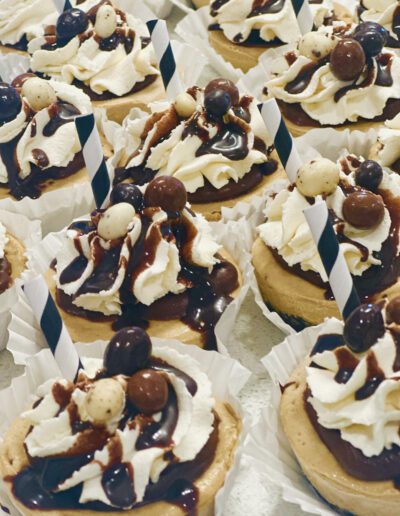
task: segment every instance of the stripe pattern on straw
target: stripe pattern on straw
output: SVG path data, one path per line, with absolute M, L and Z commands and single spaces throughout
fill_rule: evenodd
M 313 30 L 314 23 L 313 14 L 310 7 L 308 0 L 291 0 L 295 13 L 300 30 L 301 34 L 304 35 Z
M 178 72 L 166 23 L 165 20 L 155 19 L 147 21 L 147 27 L 148 27 L 155 52 L 159 65 L 162 78 L 168 99 L 172 102 L 183 90 L 183 86 Z
M 360 300 L 353 283 L 353 280 L 349 270 L 342 250 L 337 239 L 334 229 L 329 219 L 329 215 L 328 208 L 325 201 L 320 201 L 309 207 L 304 210 L 304 214 L 307 220 L 314 240 L 316 244 L 323 264 L 328 277 L 331 288 L 340 311 L 344 320 L 349 316 L 352 311 L 360 305 Z
M 276 149 L 281 162 L 291 183 L 295 182 L 297 177 L 297 173 L 302 164 L 302 162 L 299 156 L 292 137 L 287 128 L 277 103 L 275 99 L 271 99 L 258 106 L 265 124 Z
M 60 14 L 65 11 L 71 9 L 72 9 L 72 5 L 69 0 L 53 0 L 53 2 L 58 13 Z
M 108 202 L 111 189 L 111 183 L 103 153 L 100 137 L 95 120 L 94 116 L 91 112 L 90 114 L 80 115 L 75 118 L 75 123 L 82 149 L 84 159 L 89 176 L 91 181 L 91 185 L 97 208 L 103 208 Z
M 48 289 L 46 282 L 42 276 L 38 276 L 33 279 L 28 281 L 24 284 L 23 289 L 37 321 L 41 328 L 49 346 L 61 371 L 62 375 L 66 378 L 72 380 L 76 379 L 79 370 L 82 366 L 79 356 Z

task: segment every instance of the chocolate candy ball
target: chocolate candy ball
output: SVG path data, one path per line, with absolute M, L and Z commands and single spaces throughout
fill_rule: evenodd
M 104 358 L 104 367 L 107 373 L 111 376 L 121 374 L 129 376 L 146 366 L 151 355 L 152 349 L 152 344 L 150 338 L 144 330 L 138 327 L 129 327 L 121 330 L 111 339 L 105 351 Z
M 389 35 L 388 31 L 381 25 L 376 22 L 370 21 L 366 22 L 364 22 L 359 24 L 356 28 L 354 32 L 354 34 L 356 34 L 362 32 L 374 31 L 379 33 L 382 36 L 383 40 L 385 46 L 388 40 L 389 36 Z
M 204 101 L 205 108 L 208 113 L 216 117 L 221 117 L 227 113 L 231 107 L 232 103 L 230 95 L 224 90 L 219 89 L 217 90 L 212 90 L 205 96 Z
M 187 200 L 187 195 L 185 187 L 181 181 L 171 176 L 161 176 L 152 180 L 147 187 L 144 196 L 145 205 L 149 207 L 159 207 L 169 213 L 182 211 L 186 204 Z
M 9 121 L 15 118 L 21 110 L 22 104 L 20 95 L 17 90 L 13 87 L 5 83 L 0 83 L 0 123 L 4 123 Z
M 373 304 L 363 304 L 354 310 L 346 320 L 344 328 L 344 339 L 347 346 L 354 352 L 359 353 L 367 351 L 370 347 L 376 343 L 378 339 L 384 335 L 385 331 L 383 316 L 379 305 Z
M 353 226 L 360 229 L 369 229 L 375 227 L 383 220 L 384 214 L 384 204 L 381 196 L 372 193 L 368 191 L 358 191 L 347 196 L 343 204 L 343 214 L 346 221 Z
M 363 49 L 359 42 L 351 38 L 347 38 L 339 41 L 331 53 L 330 62 L 332 72 L 340 81 L 352 81 L 358 78 L 364 68 L 366 61 L 366 57 Z
M 397 296 L 390 301 L 386 308 L 386 319 L 388 323 L 391 323 L 400 324 L 400 296 Z
M 359 42 L 365 52 L 366 56 L 373 57 L 378 55 L 381 53 L 384 46 L 384 39 L 380 32 L 373 30 L 369 30 L 367 31 L 361 31 L 355 34 L 354 35 L 354 39 Z
M 204 92 L 205 96 L 216 90 L 222 90 L 229 94 L 231 101 L 232 105 L 236 106 L 239 102 L 240 97 L 238 89 L 233 82 L 227 79 L 218 78 L 211 81 L 206 87 Z
M 131 204 L 138 213 L 143 207 L 143 195 L 139 188 L 135 184 L 130 184 L 122 183 L 115 186 L 112 190 L 110 198 L 112 204 L 117 204 L 122 202 Z
M 163 374 L 150 369 L 145 369 L 136 373 L 129 379 L 127 392 L 129 401 L 141 412 L 146 415 L 151 415 L 163 409 L 167 402 L 168 398 L 168 382 Z
M 56 26 L 56 32 L 57 38 L 67 40 L 71 39 L 75 36 L 85 31 L 88 25 L 89 19 L 86 13 L 81 10 L 76 8 L 72 8 L 67 10 L 60 14 L 57 21 Z
M 382 167 L 375 161 L 371 160 L 367 160 L 362 162 L 360 166 L 356 171 L 355 176 L 356 184 L 360 186 L 369 190 L 374 191 L 378 188 L 382 180 L 383 176 L 383 172 Z

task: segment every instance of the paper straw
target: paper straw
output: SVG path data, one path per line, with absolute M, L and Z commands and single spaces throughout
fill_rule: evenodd
M 33 279 L 28 281 L 22 286 L 37 321 L 43 332 L 48 344 L 63 375 L 66 379 L 75 380 L 79 370 L 82 366 L 78 353 L 64 324 L 43 277 L 39 275 Z
M 327 205 L 325 201 L 319 201 L 303 211 L 309 226 L 314 240 L 316 244 L 337 304 L 344 320 L 349 316 L 351 312 L 361 304 L 359 297 L 354 286 L 353 280 L 349 270 L 342 250 L 337 239 L 334 229 L 329 219 L 329 214 Z
M 65 11 L 73 8 L 69 0 L 53 0 L 54 6 L 55 4 L 56 9 L 60 14 Z
M 312 12 L 308 0 L 291 0 L 295 13 L 300 30 L 301 34 L 304 35 L 312 31 L 314 24 L 314 20 Z
M 286 126 L 278 105 L 275 99 L 271 99 L 258 106 L 265 124 L 276 149 L 281 162 L 291 183 L 295 182 L 297 177 L 297 173 L 302 164 L 302 162 L 295 146 L 294 141 Z
M 100 137 L 95 121 L 94 115 L 92 113 L 84 115 L 80 115 L 75 118 L 75 123 L 82 149 L 84 159 L 89 176 L 91 181 L 91 185 L 97 208 L 103 208 L 108 202 L 111 189 L 111 183 L 103 153 Z
M 147 24 L 159 66 L 162 78 L 168 99 L 172 101 L 184 90 L 177 68 L 166 23 L 164 20 L 156 19 L 148 20 Z

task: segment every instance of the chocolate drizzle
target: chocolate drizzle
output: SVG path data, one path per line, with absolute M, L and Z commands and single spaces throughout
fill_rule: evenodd
M 12 280 L 11 274 L 12 272 L 11 265 L 7 258 L 5 257 L 4 257 L 0 259 L 0 294 L 1 294 L 11 286 Z

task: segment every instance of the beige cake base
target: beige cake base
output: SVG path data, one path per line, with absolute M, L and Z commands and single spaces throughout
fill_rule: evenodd
M 110 340 L 116 332 L 112 329 L 112 323 L 107 321 L 91 321 L 87 319 L 69 314 L 64 310 L 58 306 L 60 313 L 73 341 L 90 343 L 98 339 Z M 192 330 L 189 326 L 178 320 L 156 321 L 152 320 L 146 330 L 151 337 L 155 337 L 169 339 L 175 339 L 187 344 L 192 344 L 200 347 L 204 346 L 202 334 L 196 331 Z M 220 253 L 222 257 L 232 263 L 236 267 L 238 274 L 239 286 L 230 296 L 234 298 L 237 297 L 243 282 L 240 270 L 227 251 L 223 250 Z M 49 270 L 45 277 L 50 290 L 54 299 L 55 299 L 56 286 L 54 278 L 54 271 Z
M 207 5 L 209 5 L 209 0 L 192 0 L 192 2 L 196 8 L 200 8 L 203 7 Z
M 241 430 L 241 422 L 228 404 L 217 402 L 215 408 L 220 419 L 219 428 L 219 438 L 214 459 L 209 467 L 194 483 L 199 491 L 198 516 L 212 516 L 214 512 L 214 503 L 215 495 L 225 482 L 225 478 L 227 473 L 233 465 L 235 453 Z M 6 435 L 0 450 L 0 469 L 3 479 L 16 474 L 29 464 L 23 442 L 31 424 L 19 417 L 12 425 Z M 48 516 L 71 516 L 101 514 L 106 514 L 110 516 L 120 516 L 121 514 L 143 516 L 179 516 L 185 514 L 180 508 L 166 502 L 158 502 L 136 509 L 126 511 L 95 512 L 84 510 L 48 510 L 44 511 L 28 509 L 15 499 L 11 492 L 11 486 L 10 482 L 3 481 L 16 507 L 25 516 L 44 514 Z
M 25 247 L 18 239 L 11 234 L 7 232 L 8 241 L 4 248 L 6 258 L 11 265 L 11 275 L 12 281 L 20 277 L 26 266 Z
M 28 56 L 28 53 L 25 51 L 12 48 L 6 46 L 0 45 L 0 54 L 17 54 L 25 56 Z
M 399 515 L 400 497 L 400 490 L 395 488 L 392 481 L 378 482 L 368 482 L 359 480 L 351 476 L 343 469 L 318 436 L 305 410 L 303 396 L 306 389 L 306 372 L 304 363 L 297 368 L 289 379 L 288 383 L 294 382 L 293 386 L 288 384 L 282 395 L 280 407 L 280 417 L 283 429 L 302 469 L 310 482 L 320 494 L 324 498 L 331 504 L 343 510 L 359 516 L 395 516 Z
M 317 325 L 323 322 L 326 317 L 332 317 L 341 318 L 336 302 L 325 299 L 325 290 L 286 270 L 278 263 L 269 249 L 259 237 L 253 244 L 252 259 L 258 284 L 264 301 L 277 312 L 301 319 L 310 325 Z M 389 299 L 400 295 L 400 281 L 376 295 L 375 300 L 387 295 Z

